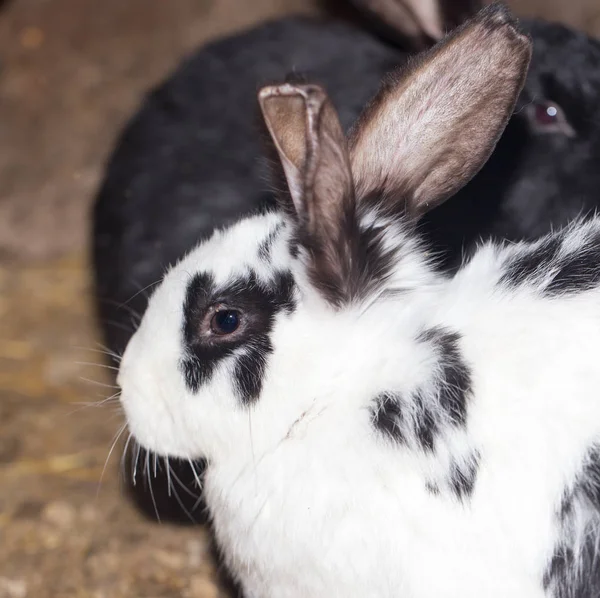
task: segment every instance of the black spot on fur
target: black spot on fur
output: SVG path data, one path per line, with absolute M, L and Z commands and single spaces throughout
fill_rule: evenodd
M 384 392 L 376 397 L 372 411 L 372 423 L 377 430 L 386 435 L 391 439 L 402 444 L 405 442 L 401 397 L 395 393 Z
M 471 377 L 469 368 L 462 359 L 459 344 L 460 338 L 458 334 L 438 328 L 425 331 L 420 335 L 419 340 L 430 345 L 437 357 L 436 366 L 430 379 L 421 387 L 404 396 L 394 392 L 384 392 L 376 397 L 372 410 L 372 422 L 375 428 L 397 442 L 404 444 L 414 443 L 418 447 L 427 452 L 435 451 L 435 439 L 443 429 L 449 427 L 464 426 L 467 419 L 467 404 L 471 391 Z
M 566 255 L 558 260 L 555 274 L 544 290 L 545 294 L 552 296 L 577 293 L 593 289 L 600 283 L 600 236 L 596 235 L 585 246 L 580 248 L 575 252 Z
M 544 589 L 554 598 L 600 598 L 600 555 L 597 550 L 600 542 L 600 445 L 591 448 L 586 455 L 580 472 L 573 485 L 565 489 L 558 508 L 556 517 L 560 532 L 560 536 L 542 580 Z M 583 535 L 584 540 L 578 544 L 575 529 L 575 518 L 581 526 L 581 517 L 588 517 L 586 529 Z
M 571 250 L 565 251 L 564 247 L 565 239 L 569 239 L 569 230 L 563 230 L 548 236 L 532 248 L 524 248 L 511 258 L 501 279 L 501 283 L 514 287 L 526 284 L 538 287 L 543 294 L 549 297 L 574 294 L 593 289 L 600 284 L 600 234 L 594 230 L 576 251 Z
M 290 272 L 277 272 L 269 282 L 260 281 L 254 272 L 218 288 L 212 276 L 205 273 L 195 274 L 188 286 L 184 310 L 183 334 L 186 353 L 180 364 L 188 386 L 194 393 L 209 381 L 217 366 L 226 358 L 230 357 L 235 360 L 233 366 L 233 383 L 241 401 L 247 404 L 257 399 L 261 390 L 268 358 L 273 349 L 270 339 L 270 333 L 275 316 L 282 311 L 291 312 L 294 308 L 294 282 Z M 201 327 L 214 304 L 224 304 L 241 312 L 245 327 L 242 334 L 227 336 L 216 336 L 208 334 L 200 334 Z
M 438 423 L 432 412 L 428 407 L 422 395 L 418 391 L 413 397 L 416 412 L 415 417 L 415 433 L 421 447 L 426 451 L 433 451 L 435 438 L 438 430 Z
M 469 367 L 463 362 L 459 344 L 460 336 L 456 333 L 439 328 L 435 328 L 426 331 L 422 334 L 421 339 L 436 345 L 439 355 L 440 371 L 436 380 L 439 405 L 446 413 L 451 423 L 455 425 L 465 425 L 467 416 L 467 401 L 471 391 L 471 375 Z
M 480 458 L 478 453 L 474 451 L 473 455 L 462 464 L 453 463 L 450 473 L 450 487 L 459 500 L 463 500 L 471 496 L 474 489 L 478 471 Z
M 288 243 L 288 250 L 289 252 L 291 257 L 295 259 L 297 258 L 299 254 L 299 250 L 298 241 L 295 237 L 296 236 L 291 236 L 291 237 Z
M 547 271 L 549 266 L 556 258 L 562 243 L 562 236 L 558 234 L 547 237 L 538 243 L 534 248 L 524 250 L 516 255 L 507 263 L 505 271 L 499 282 L 515 287 L 528 283 L 537 278 L 542 272 Z
M 437 496 L 441 495 L 440 494 L 440 490 L 439 486 L 435 483 L 430 481 L 427 481 L 425 485 L 426 490 L 432 495 Z
M 268 235 L 266 239 L 261 243 L 258 249 L 258 254 L 259 258 L 265 261 L 269 261 L 271 248 L 281 229 L 282 225 L 280 222 L 274 228 Z

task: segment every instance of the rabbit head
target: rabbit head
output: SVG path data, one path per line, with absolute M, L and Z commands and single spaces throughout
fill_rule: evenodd
M 513 117 L 500 146 L 498 160 L 511 154 L 518 157 L 518 163 L 508 184 L 506 199 L 498 218 L 498 235 L 511 219 L 521 228 L 508 234 L 512 238 L 528 237 L 546 234 L 549 224 L 560 225 L 596 209 L 599 201 L 597 190 L 600 185 L 600 172 L 596 167 L 600 154 L 600 121 L 597 108 L 600 96 L 600 43 L 579 32 L 571 30 L 561 25 L 530 20 L 523 28 L 534 38 L 532 61 L 526 84 L 520 97 Z
M 418 328 L 420 315 L 411 297 L 425 297 L 437 279 L 415 232 L 415 224 L 423 214 L 450 197 L 477 173 L 490 155 L 511 113 L 524 81 L 530 57 L 530 40 L 519 32 L 508 10 L 494 4 L 453 32 L 439 44 L 387 78 L 346 139 L 335 110 L 324 90 L 318 86 L 286 84 L 262 89 L 258 99 L 279 160 L 287 189 L 278 200 L 280 209 L 255 215 L 216 233 L 171 269 L 151 298 L 143 320 L 123 355 L 118 380 L 131 431 L 142 445 L 155 452 L 183 458 L 207 457 L 209 461 L 239 450 L 240 439 L 248 434 L 250 410 L 256 443 L 265 447 L 281 439 L 296 421 L 334 396 L 371 390 L 388 332 L 386 297 L 403 295 L 404 301 L 393 309 L 398 313 L 414 313 L 408 320 Z

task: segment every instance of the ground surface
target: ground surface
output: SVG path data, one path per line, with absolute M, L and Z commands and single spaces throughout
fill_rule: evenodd
M 116 132 L 138 103 L 143 90 L 161 79 L 182 55 L 205 40 L 284 11 L 313 9 L 306 0 L 11 0 L 0 2 L 0 277 L 0 598 L 49 597 L 130 598 L 205 598 L 228 595 L 218 588 L 207 533 L 200 527 L 161 526 L 142 517 L 121 492 L 118 477 L 120 446 L 101 475 L 113 438 L 121 423 L 115 404 L 84 408 L 75 403 L 98 401 L 112 392 L 109 372 L 95 365 L 102 362 L 90 308 L 90 282 L 85 251 L 89 203 Z M 597 0 L 545 1 L 524 0 L 513 2 L 522 13 L 553 16 L 600 33 L 600 8 Z

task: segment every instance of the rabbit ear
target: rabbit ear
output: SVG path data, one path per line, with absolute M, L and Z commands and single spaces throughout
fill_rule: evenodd
M 279 156 L 287 182 L 297 222 L 297 233 L 300 241 L 309 251 L 311 263 L 310 268 L 313 278 L 334 302 L 343 298 L 352 261 L 350 246 L 352 236 L 347 228 L 355 226 L 354 213 L 354 191 L 346 140 L 335 109 L 323 89 L 317 86 L 285 84 L 263 88 L 259 94 L 259 101 L 264 119 Z
M 452 29 L 461 24 L 470 17 L 476 14 L 478 10 L 490 2 L 490 0 L 352 0 L 353 4 L 362 11 L 370 14 L 386 27 L 389 33 L 402 36 L 412 41 L 415 46 L 421 49 L 428 47 L 443 37 L 446 31 Z
M 526 76 L 531 54 L 531 42 L 517 30 L 516 23 L 508 9 L 498 3 L 482 9 L 475 18 L 456 30 L 436 46 L 409 63 L 406 69 L 391 75 L 357 121 L 350 138 L 352 170 L 358 199 L 375 193 L 393 207 L 401 207 L 417 217 L 441 203 L 460 189 L 480 170 L 492 152 L 510 117 Z

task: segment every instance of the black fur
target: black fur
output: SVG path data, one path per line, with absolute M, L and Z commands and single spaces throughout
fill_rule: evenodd
M 586 246 L 577 251 L 561 258 L 556 265 L 557 269 L 551 280 L 544 290 L 545 294 L 552 296 L 578 293 L 595 288 L 600 282 L 600 237 L 597 236 L 588 240 Z
M 268 262 L 270 257 L 272 246 L 278 235 L 283 225 L 280 223 L 275 226 L 275 227 L 269 234 L 265 240 L 259 245 L 258 256 L 263 260 Z
M 248 404 L 258 399 L 262 386 L 267 364 L 267 357 L 272 351 L 272 346 L 268 335 L 258 335 L 248 347 L 245 353 L 238 358 L 234 370 L 234 378 L 237 392 L 244 403 Z
M 372 424 L 377 430 L 399 444 L 404 444 L 406 440 L 404 434 L 404 424 L 400 397 L 396 394 L 387 392 L 383 392 L 376 397 L 372 409 Z
M 600 196 L 596 190 L 600 184 L 600 169 L 594 168 L 600 154 L 600 126 L 595 115 L 600 97 L 600 42 L 560 25 L 522 19 L 521 23 L 533 39 L 533 55 L 526 83 L 513 116 L 489 161 L 475 178 L 456 196 L 426 216 L 422 229 L 435 248 L 444 251 L 443 266 L 453 266 L 465 251 L 468 255 L 481 238 L 507 239 L 511 241 L 536 239 L 554 229 L 559 228 L 581 214 L 587 215 L 600 206 Z M 569 137 L 557 130 L 546 130 L 536 125 L 535 107 L 547 103 L 555 105 L 562 111 L 575 134 Z
M 472 495 L 475 487 L 480 464 L 480 455 L 478 451 L 473 451 L 470 456 L 459 461 L 452 460 L 448 471 L 443 478 L 428 480 L 425 485 L 426 489 L 429 493 L 442 499 L 450 494 L 460 501 L 465 503 Z
M 405 397 L 396 392 L 387 391 L 379 394 L 374 400 L 372 407 L 371 420 L 375 429 L 397 443 L 403 445 L 409 444 L 411 437 L 424 452 L 434 451 L 437 436 L 449 426 L 465 426 L 467 418 L 467 406 L 471 391 L 471 376 L 469 368 L 462 359 L 459 345 L 460 335 L 440 328 L 426 330 L 420 335 L 419 340 L 429 345 L 436 356 L 436 369 L 423 387 L 417 389 Z M 458 482 L 468 486 L 471 473 L 462 471 L 458 473 L 466 480 Z M 406 416 L 405 411 L 411 414 Z
M 547 272 L 550 265 L 556 258 L 561 246 L 563 239 L 561 235 L 557 234 L 548 237 L 537 245 L 534 249 L 527 250 L 517 255 L 507 263 L 505 271 L 500 280 L 501 283 L 514 287 L 529 283 L 534 280 L 543 272 Z
M 542 579 L 543 586 L 552 598 L 600 598 L 600 556 L 597 552 L 597 548 L 600 544 L 600 537 L 597 525 L 600 508 L 600 445 L 596 445 L 589 450 L 585 458 L 580 472 L 574 484 L 565 490 L 557 511 L 557 522 L 561 536 Z M 595 513 L 595 522 L 590 521 L 587 535 L 579 553 L 575 552 L 576 548 L 572 532 L 572 522 L 577 509 L 584 509 Z M 576 567 L 580 569 L 576 576 Z
M 440 370 L 436 381 L 439 404 L 446 413 L 450 421 L 455 425 L 464 425 L 467 417 L 467 405 L 468 399 L 472 392 L 470 369 L 462 357 L 459 344 L 460 336 L 456 333 L 440 328 L 436 328 L 424 332 L 420 340 L 433 343 L 439 355 L 439 366 Z
M 186 352 L 181 361 L 182 372 L 191 391 L 196 392 L 209 381 L 214 371 L 222 360 L 235 354 L 233 381 L 239 397 L 245 405 L 256 400 L 260 394 L 268 357 L 272 350 L 269 334 L 275 317 L 281 311 L 291 312 L 294 308 L 294 282 L 290 272 L 276 272 L 272 281 L 265 283 L 259 280 L 255 273 L 251 272 L 247 276 L 235 280 L 223 287 L 217 287 L 211 274 L 201 273 L 194 275 L 188 286 L 184 308 L 183 338 Z M 232 308 L 240 310 L 246 326 L 243 334 L 230 337 L 212 337 L 199 334 L 199 329 L 211 306 L 217 303 L 223 303 Z
M 451 468 L 449 483 L 452 490 L 459 500 L 464 500 L 468 498 L 472 495 L 475 485 L 479 468 L 480 457 L 478 453 L 474 452 L 470 458 L 464 463 L 460 465 L 454 462 Z
M 432 495 L 435 496 L 439 496 L 440 494 L 440 490 L 439 485 L 434 482 L 428 481 L 425 485 L 426 490 Z
M 594 230 L 583 245 L 574 252 L 565 247 L 566 231 L 562 230 L 541 240 L 534 248 L 524 248 L 508 261 L 500 283 L 513 287 L 528 285 L 536 287 L 546 296 L 571 295 L 596 288 L 600 283 L 600 235 Z

